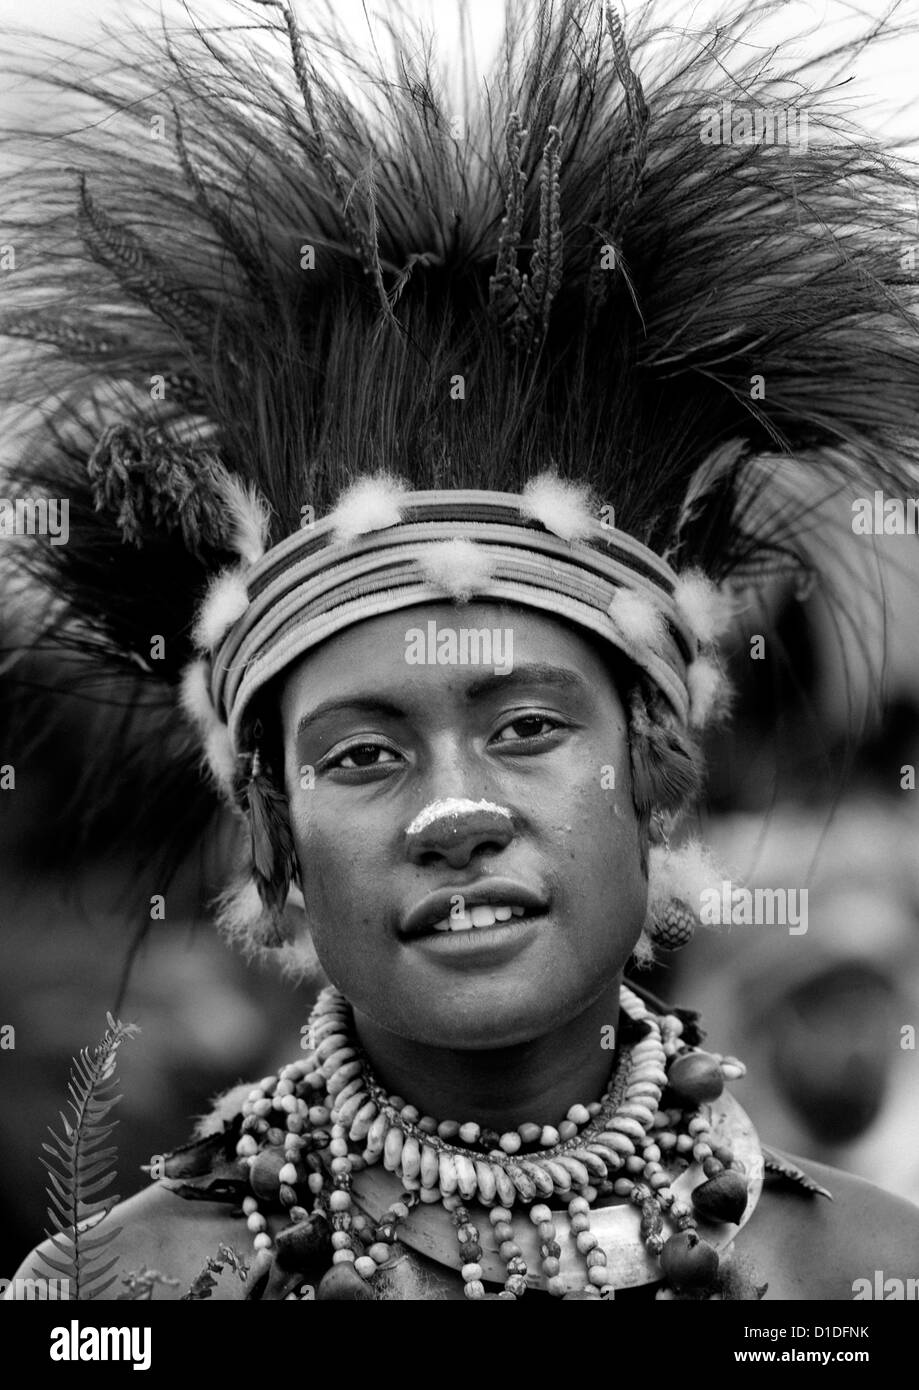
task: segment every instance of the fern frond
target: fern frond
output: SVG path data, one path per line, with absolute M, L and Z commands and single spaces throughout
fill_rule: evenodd
M 122 1097 L 114 1092 L 117 1052 L 122 1043 L 138 1033 L 136 1025 L 125 1025 L 106 1014 L 107 1030 L 101 1042 L 92 1050 L 83 1049 L 73 1062 L 68 1088 L 73 1121 L 61 1111 L 62 1135 L 49 1128 L 52 1143 L 41 1144 L 49 1158 L 38 1156 L 49 1175 L 47 1216 L 51 1230 L 45 1230 L 57 1257 L 40 1252 L 37 1258 L 55 1273 L 69 1279 L 75 1300 L 98 1299 L 117 1277 L 104 1278 L 117 1263 L 117 1255 L 105 1260 L 104 1253 L 123 1228 L 106 1224 L 104 1231 L 98 1229 L 119 1200 L 118 1195 L 98 1196 L 115 1181 L 116 1147 L 101 1147 L 118 1122 L 102 1123 Z

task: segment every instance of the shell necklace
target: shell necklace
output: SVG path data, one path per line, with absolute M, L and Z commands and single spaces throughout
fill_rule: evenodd
M 655 1014 L 624 984 L 619 999 L 628 1027 L 609 1086 L 599 1101 L 573 1106 L 558 1127 L 531 1121 L 500 1134 L 471 1121 L 436 1120 L 381 1087 L 359 1049 L 349 1002 L 332 986 L 321 992 L 304 1033 L 308 1053 L 256 1087 L 245 1101 L 237 1156 L 253 1191 L 242 1203 L 258 1256 L 253 1276 L 262 1279 L 275 1261 L 275 1296 L 296 1297 L 301 1265 L 313 1268 L 323 1249 L 331 1256 L 316 1296 L 331 1299 L 377 1298 L 374 1287 L 402 1256 L 406 1245 L 460 1271 L 467 1298 L 517 1299 L 533 1286 L 561 1298 L 612 1298 L 618 1288 L 665 1279 L 665 1296 L 710 1297 L 719 1293 L 719 1251 L 751 1213 L 762 1182 L 754 1167 L 760 1150 L 741 1108 L 723 1093 L 724 1080 L 743 1076 L 743 1064 L 686 1046 L 681 1017 Z M 291 1226 L 273 1238 L 259 1203 L 286 1209 Z M 400 1196 L 384 1207 L 389 1181 L 379 1169 L 398 1177 Z M 456 1242 L 446 1256 L 444 1234 L 452 1226 Z M 620 1205 L 598 1207 L 596 1202 L 619 1197 Z

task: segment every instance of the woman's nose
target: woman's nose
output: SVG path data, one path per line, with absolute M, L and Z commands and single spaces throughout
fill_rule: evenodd
M 503 850 L 514 837 L 513 818 L 508 809 L 486 802 L 461 801 L 435 802 L 419 814 L 405 832 L 410 861 L 417 864 L 430 864 L 442 860 L 452 868 L 464 868 L 476 855 Z

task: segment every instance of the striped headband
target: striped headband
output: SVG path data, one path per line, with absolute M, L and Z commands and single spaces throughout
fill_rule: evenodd
M 186 672 L 183 702 L 202 730 L 211 766 L 221 786 L 230 792 L 237 756 L 248 749 L 247 715 L 258 692 L 300 657 L 332 635 L 369 618 L 432 602 L 490 600 L 545 611 L 605 639 L 648 675 L 682 723 L 703 723 L 720 677 L 712 649 L 723 601 L 699 571 L 680 577 L 650 548 L 591 513 L 587 489 L 546 476 L 532 480 L 520 495 L 478 490 L 408 491 L 390 478 L 366 478 L 351 487 L 328 517 L 305 526 L 252 560 L 218 577 L 204 601 L 194 634 L 203 658 Z

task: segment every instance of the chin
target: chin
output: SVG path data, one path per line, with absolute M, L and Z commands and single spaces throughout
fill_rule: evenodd
M 525 1044 L 537 1038 L 546 1031 L 545 1016 L 534 1008 L 525 1010 L 516 1009 L 498 1017 L 491 1013 L 483 1013 L 474 1017 L 455 1018 L 441 1014 L 436 1018 L 407 1022 L 405 1032 L 416 1042 L 431 1046 L 446 1048 L 459 1052 L 470 1052 L 496 1050 Z
M 569 998 L 547 999 L 544 992 L 524 992 L 506 980 L 499 983 L 491 997 L 479 984 L 474 1001 L 464 1008 L 456 999 L 449 1008 L 440 999 L 436 1012 L 419 1014 L 417 1008 L 404 1014 L 397 1026 L 390 1022 L 385 1025 L 420 1044 L 469 1052 L 504 1049 L 532 1042 L 577 1016 L 591 1001 L 593 990 L 573 1001 Z

